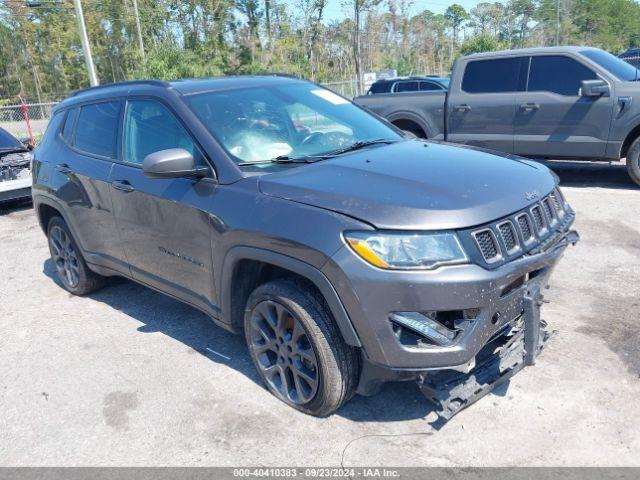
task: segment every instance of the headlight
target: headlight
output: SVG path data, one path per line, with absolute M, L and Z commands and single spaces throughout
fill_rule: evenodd
M 467 263 L 467 257 L 455 233 L 450 232 L 438 233 L 405 233 L 362 231 L 351 232 L 345 232 L 344 237 L 353 250 L 362 258 L 369 263 L 382 269 L 430 269 L 445 264 Z

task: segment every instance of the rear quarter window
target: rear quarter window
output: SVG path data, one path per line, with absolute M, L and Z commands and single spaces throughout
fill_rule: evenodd
M 386 93 L 390 92 L 391 86 L 392 84 L 389 82 L 377 82 L 373 84 L 372 84 L 369 91 L 369 94 L 377 94 Z
M 72 133 L 73 135 L 73 129 L 77 115 L 78 110 L 79 109 L 75 108 L 68 111 L 65 118 L 64 123 L 61 134 L 64 139 L 69 145 L 73 143 Z
M 111 102 L 104 102 L 82 106 L 79 112 L 75 136 L 74 146 L 79 149 L 87 153 L 107 158 L 116 159 L 117 155 L 117 141 L 120 106 L 120 102 L 115 101 Z
M 38 144 L 35 152 L 43 151 L 47 148 L 54 138 L 60 131 L 63 121 L 65 117 L 65 112 L 59 112 L 61 111 L 55 113 L 49 122 L 42 138 Z

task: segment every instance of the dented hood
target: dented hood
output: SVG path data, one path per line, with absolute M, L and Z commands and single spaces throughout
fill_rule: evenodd
M 337 157 L 282 172 L 262 176 L 259 181 L 260 189 L 264 194 L 318 207 L 337 212 L 359 219 L 381 229 L 405 229 L 428 230 L 465 228 L 489 222 L 519 210 L 534 202 L 536 193 L 541 197 L 554 188 L 556 181 L 549 169 L 537 163 L 512 156 L 497 154 L 473 148 L 418 141 L 405 141 L 394 144 L 374 146 Z

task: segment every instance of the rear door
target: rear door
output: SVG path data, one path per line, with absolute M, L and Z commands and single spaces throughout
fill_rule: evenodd
M 584 97 L 580 95 L 581 81 L 600 78 L 592 68 L 578 59 L 570 56 L 557 54 L 531 56 L 527 88 L 519 97 L 515 119 L 515 153 L 526 156 L 558 158 L 600 158 L 604 156 L 613 109 L 613 99 L 610 95 L 598 97 Z
M 509 153 L 513 152 L 515 103 L 522 92 L 526 72 L 522 71 L 526 57 L 504 57 L 472 60 L 460 66 L 464 69 L 461 80 L 451 84 L 447 108 L 447 141 L 483 147 Z
M 142 162 L 146 156 L 157 151 L 173 148 L 182 148 L 193 154 L 196 160 L 206 165 L 203 154 L 185 128 L 168 106 L 155 99 L 143 98 L 132 98 L 127 101 L 123 123 L 123 138 L 122 161 L 114 165 L 111 175 L 111 193 L 116 221 L 125 250 L 134 278 L 205 309 L 212 310 L 213 286 L 211 232 L 211 220 L 204 208 L 211 203 L 217 188 L 216 182 L 211 179 L 176 178 L 172 179 L 148 179 L 142 172 Z
M 65 207 L 67 218 L 76 234 L 88 262 L 97 264 L 127 273 L 128 267 L 115 225 L 110 194 L 109 177 L 117 156 L 121 106 L 121 100 L 107 100 L 83 105 L 68 110 L 60 133 L 61 147 L 50 161 L 53 165 L 51 184 L 59 200 Z

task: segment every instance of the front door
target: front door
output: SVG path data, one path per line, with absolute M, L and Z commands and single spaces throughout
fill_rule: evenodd
M 590 67 L 569 56 L 557 55 L 531 56 L 527 89 L 519 96 L 515 120 L 514 153 L 525 156 L 555 158 L 603 158 L 605 151 L 613 109 L 613 96 L 585 97 L 580 95 L 581 81 L 600 78 Z
M 509 153 L 513 152 L 515 104 L 521 93 L 522 78 L 521 67 L 527 57 L 507 57 L 482 60 L 473 60 L 466 64 L 461 83 L 451 87 L 447 109 L 447 141 L 477 146 Z
M 213 281 L 211 239 L 211 219 L 204 209 L 216 192 L 216 183 L 210 179 L 177 178 L 173 179 L 150 179 L 144 176 L 141 166 L 145 157 L 151 153 L 171 148 L 182 148 L 189 151 L 201 164 L 207 164 L 203 156 L 184 127 L 167 107 L 155 100 L 143 99 L 132 99 L 127 102 L 124 118 L 123 163 L 115 164 L 111 173 L 111 193 L 116 221 L 134 278 L 205 309 L 215 312 L 216 308 L 213 303 Z

